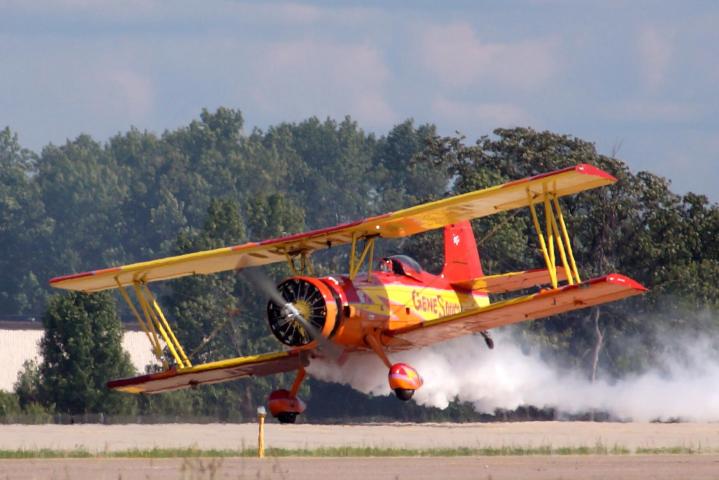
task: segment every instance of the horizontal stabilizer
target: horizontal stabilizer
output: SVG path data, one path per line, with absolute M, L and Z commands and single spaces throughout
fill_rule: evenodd
M 293 352 L 278 352 L 223 360 L 182 369 L 173 368 L 163 371 L 125 379 L 113 380 L 107 383 L 108 388 L 129 393 L 138 393 L 152 394 L 182 389 L 199 385 L 225 382 L 249 376 L 263 376 L 296 370 L 308 364 L 308 352 L 291 351 Z
M 461 282 L 451 283 L 455 287 L 490 294 L 498 294 L 511 292 L 542 285 L 547 285 L 551 283 L 550 275 L 548 269 L 536 269 L 534 270 L 520 271 L 488 276 L 484 276 Z M 567 279 L 565 271 L 563 267 L 557 267 L 557 277 L 558 281 L 563 281 Z
M 464 335 L 524 321 L 534 320 L 558 314 L 614 301 L 643 293 L 648 290 L 637 282 L 621 274 L 611 274 L 580 283 L 576 285 L 569 285 L 491 304 L 487 306 L 476 308 L 450 316 L 428 321 L 421 324 L 389 333 L 383 340 L 388 345 L 397 350 L 430 345 L 437 342 L 448 340 Z

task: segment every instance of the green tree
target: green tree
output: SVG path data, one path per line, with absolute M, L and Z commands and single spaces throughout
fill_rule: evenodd
M 308 226 L 312 228 L 325 227 L 357 219 L 372 213 L 372 187 L 374 176 L 372 157 L 376 142 L 375 136 L 366 134 L 349 116 L 339 122 L 329 119 L 323 122 L 314 117 L 297 124 L 281 124 L 268 130 L 266 145 L 282 153 L 287 159 L 287 178 L 282 187 L 290 198 L 303 207 L 314 206 L 312 216 L 307 218 Z
M 17 394 L 13 393 L 7 392 L 0 390 L 0 418 L 5 418 L 14 416 L 19 414 L 21 410 L 19 403 Z
M 134 399 L 127 395 L 108 390 L 105 385 L 108 380 L 131 375 L 133 371 L 128 354 L 123 351 L 121 343 L 123 334 L 121 324 L 116 312 L 114 299 L 107 293 L 88 294 L 72 292 L 66 295 L 56 295 L 51 298 L 43 322 L 45 330 L 41 343 L 42 362 L 39 369 L 39 397 L 42 404 L 54 407 L 58 412 L 76 414 L 101 412 L 111 414 L 131 412 L 134 406 Z
M 82 135 L 62 146 L 47 145 L 38 161 L 38 171 L 35 181 L 40 188 L 47 213 L 54 223 L 53 237 L 47 252 L 49 268 L 52 272 L 83 271 L 101 265 L 115 264 L 125 258 L 117 229 L 122 225 L 120 208 L 127 189 L 114 161 L 100 144 L 87 135 Z
M 33 180 L 36 170 L 36 155 L 20 146 L 17 135 L 12 133 L 8 127 L 0 131 L 0 243 L 2 250 L 0 257 L 0 269 L 3 273 L 0 277 L 0 312 L 9 314 L 41 312 L 44 306 L 46 290 L 37 281 L 37 276 L 45 274 L 46 270 L 44 264 L 49 260 L 36 252 L 46 251 L 54 223 L 47 217 L 38 187 Z
M 376 193 L 378 205 L 373 213 L 381 213 L 411 206 L 440 197 L 446 193 L 449 188 L 450 175 L 446 168 L 438 168 L 430 162 L 417 160 L 418 156 L 425 151 L 427 144 L 437 137 L 435 126 L 423 125 L 416 127 L 411 119 L 394 126 L 387 135 L 378 139 L 373 156 L 373 181 L 372 190 Z

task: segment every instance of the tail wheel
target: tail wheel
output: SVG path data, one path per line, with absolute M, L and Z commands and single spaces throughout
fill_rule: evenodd
M 410 389 L 397 388 L 394 390 L 397 397 L 399 399 L 403 401 L 409 401 L 412 397 L 415 391 L 416 390 Z

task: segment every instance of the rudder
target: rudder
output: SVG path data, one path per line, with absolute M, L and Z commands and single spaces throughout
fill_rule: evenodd
M 442 273 L 442 277 L 446 279 L 451 283 L 466 281 L 483 276 L 483 272 L 476 242 L 471 225 L 469 221 L 464 221 L 455 224 L 451 224 L 444 227 L 444 265 Z

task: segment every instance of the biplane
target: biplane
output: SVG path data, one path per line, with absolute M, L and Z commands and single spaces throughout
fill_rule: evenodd
M 306 407 L 297 394 L 309 364 L 318 357 L 341 359 L 361 351 L 376 355 L 387 367 L 389 385 L 399 399 L 408 401 L 423 384 L 421 375 L 410 365 L 391 361 L 394 352 L 423 347 L 468 334 L 482 334 L 490 348 L 494 346 L 488 330 L 626 298 L 646 291 L 643 285 L 617 272 L 585 281 L 580 278 L 559 198 L 616 182 L 615 177 L 586 163 L 560 170 L 341 225 L 273 239 L 53 278 L 50 282 L 53 287 L 88 292 L 117 289 L 149 340 L 150 345 L 162 367 L 161 371 L 108 382 L 107 388 L 137 394 L 152 394 L 255 376 L 296 371 L 292 387 L 272 392 L 267 400 L 270 411 L 281 423 L 292 423 Z M 294 275 L 278 284 L 263 289 L 269 298 L 267 312 L 268 328 L 284 347 L 276 352 L 193 365 L 149 288 L 150 283 L 191 275 L 205 275 L 223 271 L 251 269 L 276 262 L 286 262 Z M 528 208 L 545 268 L 484 276 L 470 220 L 520 208 Z M 444 265 L 440 275 L 430 274 L 410 257 L 399 255 L 382 258 L 375 266 L 374 249 L 377 239 L 401 238 L 440 228 L 444 228 Z M 347 272 L 323 277 L 313 276 L 312 252 L 340 245 L 349 245 Z M 506 294 L 503 300 L 490 303 L 490 294 Z

